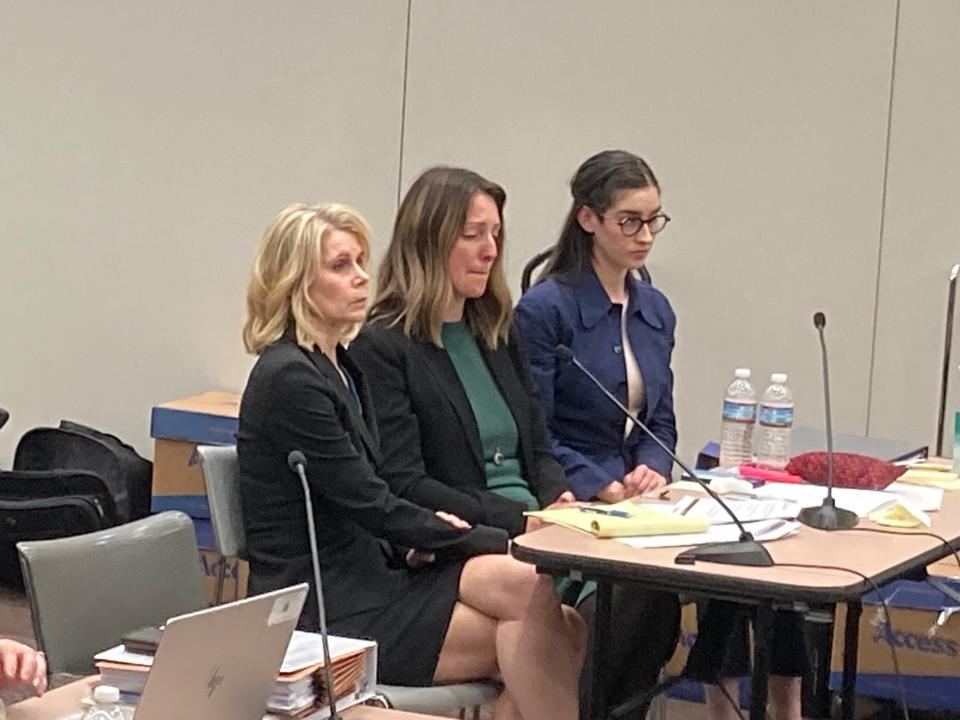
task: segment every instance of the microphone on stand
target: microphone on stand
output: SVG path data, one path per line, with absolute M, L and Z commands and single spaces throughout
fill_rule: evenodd
M 948 298 L 947 305 L 945 338 L 942 365 L 942 369 L 936 443 L 936 457 L 943 457 L 944 422 L 946 409 L 952 336 L 954 320 L 954 309 L 956 298 L 956 288 L 958 276 L 960 272 L 960 262 L 953 265 L 950 271 L 948 281 Z
M 694 564 L 697 560 L 722 564 L 756 566 L 773 566 L 774 562 L 766 548 L 755 540 L 736 515 L 718 494 L 692 470 L 677 457 L 675 453 L 609 391 L 603 385 L 577 358 L 569 348 L 562 344 L 556 346 L 555 353 L 558 357 L 571 363 L 597 386 L 608 399 L 663 450 L 722 507 L 736 525 L 740 532 L 740 540 L 733 542 L 711 543 L 691 548 L 680 553 L 675 559 L 675 564 Z
M 858 525 L 858 514 L 848 510 L 837 508 L 832 494 L 834 478 L 833 474 L 834 456 L 827 355 L 824 335 L 825 317 L 824 313 L 817 311 L 813 317 L 814 324 L 818 331 L 822 352 L 822 363 L 825 404 L 827 453 L 828 492 L 821 506 L 803 509 L 797 517 L 800 522 L 810 527 L 823 530 L 848 529 Z
M 299 477 L 303 489 L 314 578 L 318 608 L 324 661 L 324 678 L 327 690 L 330 711 L 329 720 L 342 720 L 337 712 L 334 685 L 332 679 L 332 665 L 329 646 L 329 639 L 326 622 L 322 585 L 311 495 L 305 472 L 307 462 L 303 453 L 298 450 L 293 450 L 288 455 L 287 459 L 289 468 Z

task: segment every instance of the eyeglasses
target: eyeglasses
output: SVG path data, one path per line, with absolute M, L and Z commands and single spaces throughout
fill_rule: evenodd
M 629 216 L 616 221 L 623 235 L 627 237 L 632 237 L 640 233 L 645 225 L 652 235 L 656 235 L 664 229 L 671 219 L 668 215 L 660 213 L 646 220 L 636 216 Z M 604 215 L 597 215 L 601 221 L 604 221 Z

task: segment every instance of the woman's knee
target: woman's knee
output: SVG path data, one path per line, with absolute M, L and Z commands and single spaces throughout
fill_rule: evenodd
M 534 566 L 518 562 L 516 567 L 512 569 L 511 578 L 505 578 L 505 588 L 516 594 L 518 601 L 529 611 L 545 611 L 560 607 L 560 602 L 557 594 L 554 580 L 551 576 L 538 574 Z
M 532 612 L 542 613 L 556 612 L 559 607 L 559 600 L 551 578 L 538 575 L 533 565 L 522 563 L 506 555 L 490 555 L 476 557 L 468 561 L 461 577 L 461 600 L 500 620 L 520 620 Z
M 535 566 L 508 558 L 510 562 L 505 564 L 503 571 L 499 576 L 499 585 L 502 592 L 510 597 L 510 604 L 517 608 L 519 617 L 531 612 L 546 613 L 558 608 L 560 604 L 553 579 L 549 576 L 538 574 Z

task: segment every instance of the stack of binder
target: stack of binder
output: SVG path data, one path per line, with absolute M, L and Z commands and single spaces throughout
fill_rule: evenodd
M 291 672 L 283 672 L 279 674 L 272 693 L 267 702 L 268 717 L 318 720 L 325 717 L 330 695 L 325 685 L 325 675 L 322 662 Z M 334 655 L 331 647 L 332 663 L 331 673 L 334 687 L 334 696 L 339 707 L 346 708 L 360 701 L 358 697 L 365 694 L 367 671 L 367 652 L 363 647 L 348 653 Z

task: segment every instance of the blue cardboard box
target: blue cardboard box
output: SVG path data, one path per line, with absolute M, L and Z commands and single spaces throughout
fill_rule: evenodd
M 209 518 L 210 514 L 201 469 L 196 460 L 196 446 L 203 444 L 227 445 L 234 444 L 238 424 L 239 396 L 233 393 L 207 392 L 202 394 L 153 407 L 151 418 L 151 436 L 155 439 L 154 456 L 152 511 L 157 512 L 168 510 L 180 510 L 195 518 Z
M 925 582 L 897 581 L 880 589 L 890 609 L 890 626 L 883 622 L 883 607 L 875 592 L 864 597 L 860 629 L 856 692 L 860 695 L 896 700 L 900 699 L 900 684 L 894 671 L 891 648 L 895 648 L 908 704 L 912 707 L 935 710 L 960 710 L 960 612 L 953 614 L 949 608 L 960 609 L 956 600 Z M 831 689 L 839 691 L 841 679 L 845 606 L 837 610 L 830 684 Z M 960 581 L 941 579 L 946 585 L 960 594 Z

